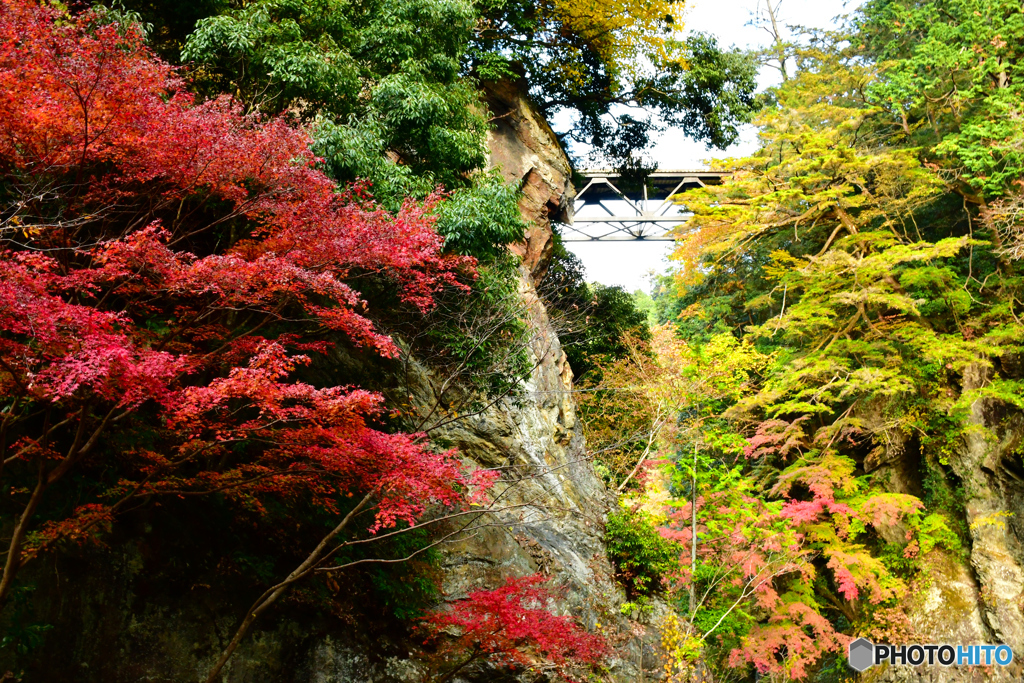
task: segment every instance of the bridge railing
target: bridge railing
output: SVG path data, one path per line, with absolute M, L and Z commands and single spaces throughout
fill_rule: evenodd
M 663 170 L 659 169 L 648 176 L 642 186 L 630 186 L 615 171 L 595 170 L 582 172 L 586 182 L 575 198 L 573 217 L 570 223 L 560 225 L 563 240 L 567 242 L 596 241 L 672 241 L 671 231 L 690 217 L 684 206 L 674 202 L 673 197 L 694 188 L 720 183 L 729 173 L 703 170 Z

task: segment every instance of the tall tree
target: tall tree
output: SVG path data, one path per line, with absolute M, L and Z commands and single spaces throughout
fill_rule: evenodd
M 478 0 L 480 21 L 471 54 L 475 71 L 485 77 L 523 77 L 534 100 L 548 117 L 562 110 L 574 112 L 577 119 L 568 135 L 574 140 L 594 147 L 606 158 L 624 167 L 636 167 L 640 162 L 639 154 L 663 125 L 681 126 L 686 133 L 713 146 L 725 148 L 737 138 L 737 125 L 748 121 L 763 102 L 754 95 L 757 66 L 752 55 L 719 47 L 713 35 L 696 34 L 683 41 L 679 37 L 683 27 L 683 3 L 673 0 L 650 2 L 619 0 L 521 2 L 517 0 Z M 646 112 L 637 116 L 636 108 Z
M 678 330 L 691 343 L 710 343 L 723 332 L 774 356 L 763 375 L 730 404 L 715 409 L 722 429 L 744 437 L 748 443 L 735 461 L 754 500 L 767 502 L 802 539 L 801 553 L 814 569 L 775 582 L 796 594 L 816 622 L 851 635 L 898 634 L 902 594 L 922 554 L 939 544 L 956 549 L 959 510 L 941 508 L 921 490 L 891 489 L 887 478 L 876 471 L 880 458 L 898 443 L 914 450 L 917 463 L 940 482 L 946 481 L 949 447 L 967 428 L 965 408 L 978 394 L 959 391 L 959 378 L 972 363 L 988 363 L 1014 348 L 1024 330 L 998 301 L 1017 285 L 999 265 L 998 246 L 984 240 L 962 198 L 965 183 L 934 164 L 942 149 L 921 150 L 878 95 L 902 65 L 874 61 L 864 52 L 871 36 L 855 33 L 816 34 L 797 54 L 795 73 L 777 90 L 777 105 L 758 117 L 762 146 L 755 155 L 723 165 L 734 173 L 727 183 L 687 195 L 687 206 L 696 213 L 677 249 Z M 771 618 L 764 613 L 741 639 L 731 664 L 748 662 L 762 672 L 811 673 L 825 660 L 803 659 L 805 652 L 783 644 Z M 983 393 L 1007 397 L 1019 380 L 997 371 Z M 712 577 L 729 565 L 722 557 L 706 566 Z

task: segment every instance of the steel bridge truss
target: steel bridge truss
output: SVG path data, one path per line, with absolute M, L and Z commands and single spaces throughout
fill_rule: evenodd
M 682 170 L 658 170 L 649 175 L 642 187 L 623 190 L 620 175 L 612 171 L 595 170 L 582 173 L 587 182 L 575 197 L 573 217 L 570 222 L 560 225 L 562 239 L 566 242 L 611 241 L 672 241 L 672 229 L 686 222 L 690 215 L 683 206 L 673 201 L 674 196 L 695 188 L 721 183 L 728 174 L 723 172 Z

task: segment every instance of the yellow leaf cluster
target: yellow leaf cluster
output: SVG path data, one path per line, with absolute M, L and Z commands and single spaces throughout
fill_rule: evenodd
M 672 38 L 674 33 L 682 30 L 684 3 L 677 0 L 553 0 L 553 10 L 555 17 L 567 31 L 579 37 L 602 58 L 614 85 L 634 79 L 641 75 L 646 67 L 680 61 L 680 44 Z M 583 79 L 583 69 L 567 61 L 563 67 L 568 78 Z
M 674 613 L 670 613 L 664 620 L 661 626 L 661 641 L 666 681 L 673 683 L 684 683 L 691 680 L 691 676 L 695 668 L 694 664 L 701 651 L 702 641 L 694 635 L 692 627 L 685 623 Z

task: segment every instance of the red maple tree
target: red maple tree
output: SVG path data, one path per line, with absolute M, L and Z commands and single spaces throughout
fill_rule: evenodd
M 431 211 L 440 194 L 391 214 L 375 206 L 360 186 L 343 192 L 317 169 L 307 133 L 284 119 L 245 114 L 227 97 L 197 104 L 174 69 L 153 56 L 135 27 L 106 24 L 92 10 L 73 17 L 29 0 L 0 3 L 0 393 L 3 405 L 0 450 L 8 502 L 18 506 L 0 585 L 0 604 L 7 599 L 19 570 L 41 551 L 63 540 L 93 538 L 130 504 L 160 496 L 218 495 L 256 513 L 270 496 L 284 503 L 299 499 L 333 513 L 348 496 L 363 496 L 374 513 L 370 530 L 416 520 L 428 507 L 460 505 L 469 484 L 454 453 L 432 451 L 420 435 L 387 433 L 372 425 L 382 408 L 382 396 L 350 387 L 317 387 L 297 380 L 296 372 L 339 341 L 391 356 L 397 348 L 365 315 L 366 303 L 350 283 L 357 277 L 390 281 L 401 299 L 422 311 L 431 308 L 434 293 L 474 277 L 474 259 L 445 254 Z M 68 515 L 59 504 L 38 512 L 73 471 L 88 476 L 98 468 L 118 473 L 89 487 L 90 496 Z
M 435 667 L 442 669 L 434 679 L 435 683 L 444 683 L 473 663 L 482 660 L 504 667 L 545 667 L 565 680 L 573 681 L 572 668 L 597 663 L 609 653 L 605 639 L 580 628 L 571 617 L 555 615 L 546 608 L 555 596 L 544 584 L 549 580 L 540 574 L 517 578 L 508 578 L 503 586 L 496 589 L 475 591 L 451 605 L 428 614 L 423 620 L 432 640 L 440 644 L 433 657 Z

